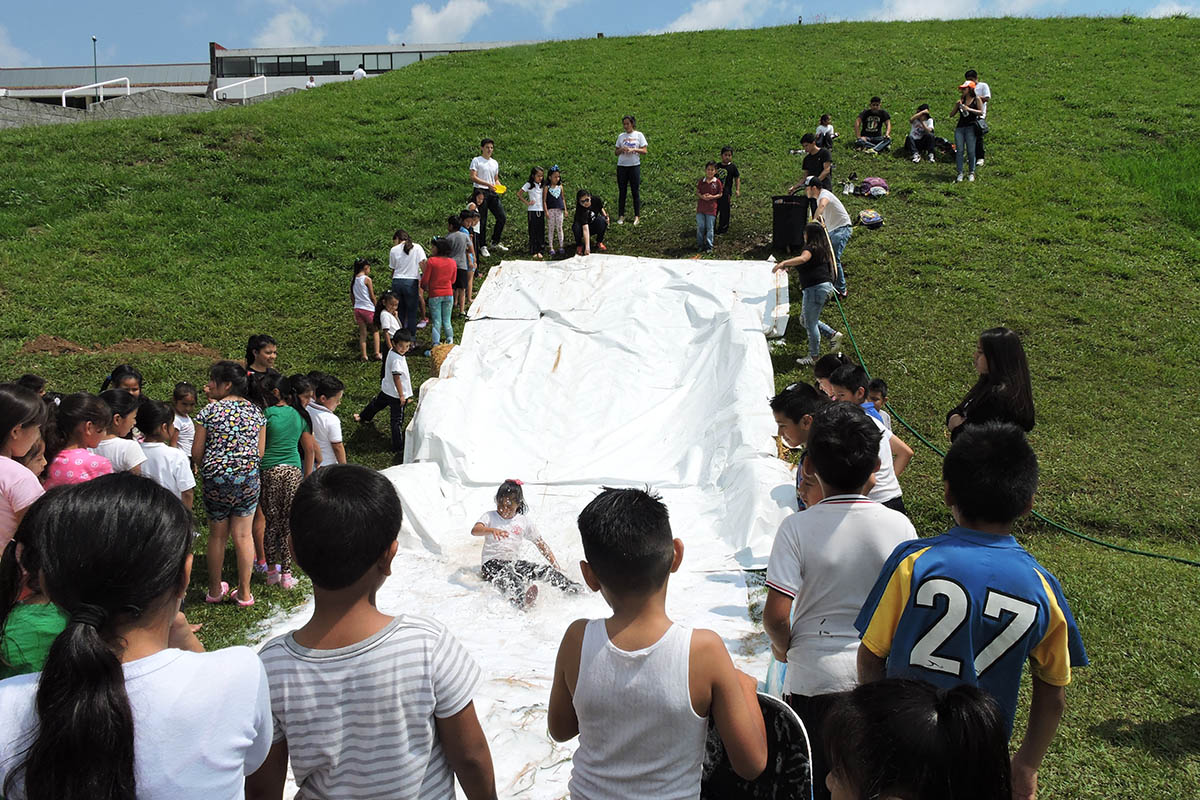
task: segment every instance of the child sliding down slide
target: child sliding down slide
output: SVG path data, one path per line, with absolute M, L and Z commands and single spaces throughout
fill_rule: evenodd
M 485 512 L 471 530 L 472 535 L 485 537 L 482 553 L 481 577 L 495 585 L 518 608 L 527 608 L 536 600 L 538 592 L 535 581 L 545 581 L 566 592 L 579 593 L 583 586 L 572 581 L 564 575 L 553 553 L 526 515 L 527 507 L 523 498 L 522 482 L 509 478 L 501 484 L 495 496 L 496 510 Z M 549 566 L 542 566 L 520 559 L 522 541 L 531 541 L 549 562 Z

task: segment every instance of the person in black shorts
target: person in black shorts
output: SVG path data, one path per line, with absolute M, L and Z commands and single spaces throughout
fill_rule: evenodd
M 815 133 L 805 133 L 801 139 L 801 146 L 805 153 L 802 163 L 802 168 L 804 175 L 798 182 L 789 188 L 788 194 L 793 194 L 802 187 L 817 186 L 821 188 L 832 190 L 832 159 L 829 149 L 817 147 Z M 808 202 L 808 212 L 809 218 L 815 217 L 817 202 L 814 197 L 809 197 Z

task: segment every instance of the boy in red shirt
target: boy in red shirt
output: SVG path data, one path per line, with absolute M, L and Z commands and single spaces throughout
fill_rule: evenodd
M 709 160 L 705 167 L 706 177 L 697 182 L 697 195 L 698 199 L 696 216 L 697 228 L 697 245 L 700 252 L 711 252 L 713 248 L 713 238 L 719 201 L 723 193 L 723 184 L 716 176 L 717 166 L 715 162 Z

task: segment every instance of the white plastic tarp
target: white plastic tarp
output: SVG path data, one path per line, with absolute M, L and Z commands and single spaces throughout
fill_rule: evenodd
M 786 274 L 773 275 L 767 262 L 671 261 L 596 254 L 557 263 L 507 262 L 492 271 L 470 310 L 471 321 L 437 377 L 422 386 L 420 405 L 407 433 L 406 465 L 384 471 L 400 492 L 405 514 L 400 553 L 377 601 L 384 612 L 428 614 L 441 620 L 482 665 L 486 681 L 474 701 L 492 750 L 500 795 L 539 798 L 564 797 L 574 743 L 555 744 L 546 735 L 545 714 L 557 646 L 566 627 L 575 618 L 608 616 L 608 608 L 598 595 L 566 596 L 545 585 L 534 608 L 518 612 L 478 576 L 481 540 L 468 532 L 481 513 L 494 508 L 495 488 L 506 478 L 522 479 L 531 516 L 570 577 L 580 581 L 578 562 L 583 556 L 575 519 L 602 486 L 647 486 L 661 493 L 671 515 L 673 533 L 685 543 L 685 558 L 668 591 L 668 611 L 680 624 L 714 629 L 724 637 L 738 666 L 764 679 L 769 652 L 765 637 L 749 619 L 743 567 L 764 567 L 777 526 L 794 506 L 793 477 L 775 454 L 775 426 L 767 401 L 775 390 L 764 333 L 781 332 L 780 313 L 786 318 Z M 276 632 L 301 624 L 309 612 L 303 609 Z M 527 559 L 540 562 L 543 558 L 530 547 Z

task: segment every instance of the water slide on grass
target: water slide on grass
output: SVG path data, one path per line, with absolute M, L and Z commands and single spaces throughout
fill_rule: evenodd
M 495 488 L 506 478 L 521 478 L 532 517 L 569 575 L 577 581 L 582 550 L 575 519 L 602 486 L 649 487 L 661 494 L 670 511 L 673 533 L 685 543 L 684 563 L 669 584 L 668 614 L 684 625 L 714 629 L 724 638 L 737 665 L 762 679 L 770 652 L 758 627 L 749 618 L 744 568 L 764 568 L 776 528 L 795 504 L 791 473 L 776 455 L 775 426 L 767 401 L 775 390 L 765 334 L 781 334 L 786 314 L 786 274 L 773 275 L 765 262 L 649 259 L 597 254 L 556 263 L 508 262 L 493 269 L 472 306 L 465 331 L 436 378 L 422 386 L 419 408 L 408 429 L 406 465 L 385 470 L 401 495 L 405 515 L 399 555 L 377 601 L 384 612 L 425 614 L 439 618 L 480 662 L 486 679 L 474 701 L 494 758 L 501 797 L 556 798 L 565 796 L 574 743 L 554 744 L 546 733 L 545 715 L 557 645 L 570 620 L 608 615 L 599 595 L 567 596 L 545 585 L 534 608 L 518 612 L 478 575 L 481 539 L 468 534 L 475 520 L 494 505 Z M 308 617 L 304 608 L 275 631 L 291 629 Z M 532 547 L 527 558 L 542 561 Z

